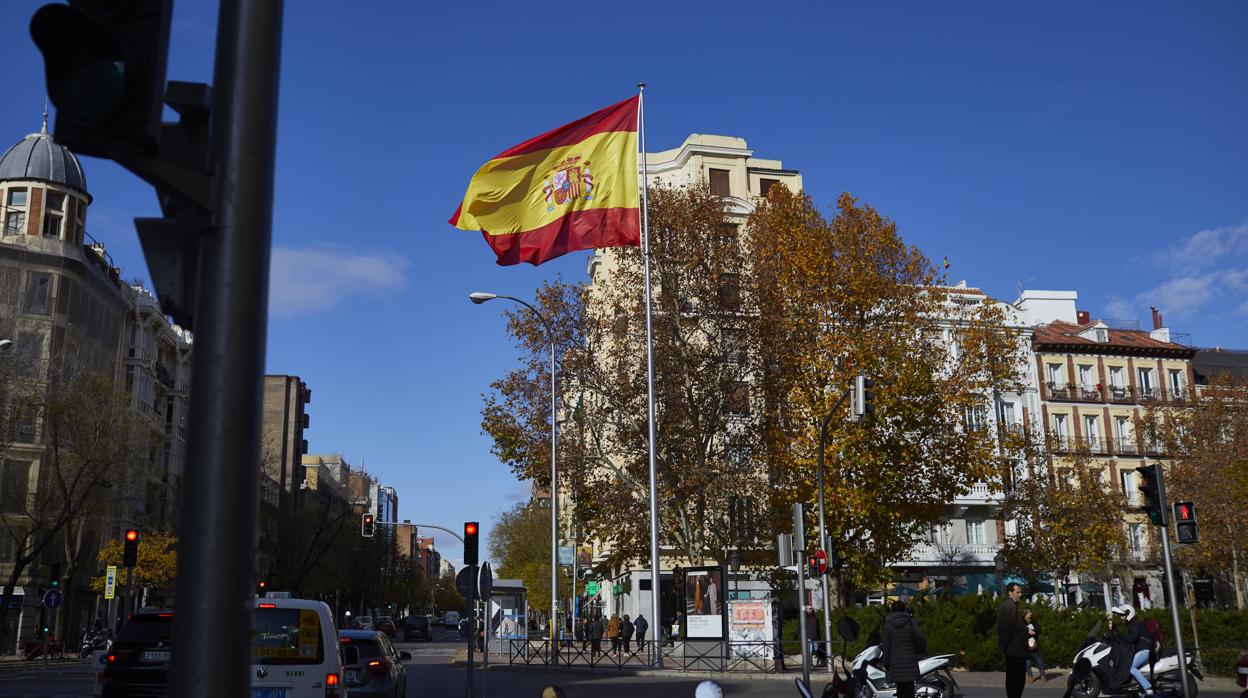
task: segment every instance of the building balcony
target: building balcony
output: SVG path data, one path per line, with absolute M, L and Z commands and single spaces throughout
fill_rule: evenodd
M 994 558 L 1002 549 L 1002 544 L 933 544 L 925 543 L 913 547 L 907 560 L 901 561 L 897 564 L 939 566 L 955 565 L 960 566 L 994 566 Z
M 1146 441 L 1144 448 L 1144 454 L 1151 456 L 1161 456 L 1166 454 L 1166 447 L 1159 441 Z
M 1115 444 L 1115 450 L 1117 454 L 1131 456 L 1139 455 L 1140 451 L 1138 443 L 1134 437 L 1128 437 L 1124 438 L 1120 437 Z
M 975 483 L 968 492 L 963 493 L 955 497 L 954 504 L 964 506 L 982 505 L 995 504 L 1000 502 L 1002 498 L 1001 493 L 993 493 L 987 483 Z
M 1107 439 L 1099 437 L 1084 437 L 1081 441 L 1081 448 L 1093 454 L 1108 454 L 1110 451 Z
M 1143 403 L 1152 403 L 1159 402 L 1161 398 L 1159 390 L 1156 388 L 1136 388 L 1135 392 L 1138 398 L 1138 402 Z
M 1071 388 L 1070 384 L 1050 382 L 1046 384 L 1049 399 L 1054 400 L 1069 400 L 1072 396 Z
M 1183 404 L 1190 400 L 1190 391 L 1184 388 L 1174 388 L 1172 387 L 1169 392 L 1168 398 L 1171 403 Z
M 1108 389 L 1108 398 L 1110 402 L 1120 404 L 1133 404 L 1135 400 L 1134 390 L 1129 387 L 1111 385 Z
M 1072 392 L 1078 400 L 1086 402 L 1104 402 L 1104 397 L 1100 384 L 1085 385 L 1071 386 Z

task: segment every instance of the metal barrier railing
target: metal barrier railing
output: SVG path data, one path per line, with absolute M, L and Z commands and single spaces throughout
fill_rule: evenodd
M 632 643 L 626 651 L 621 643 L 615 650 L 608 643 L 576 640 L 537 640 L 509 639 L 508 644 L 508 664 L 546 666 L 556 665 L 622 670 L 650 668 L 653 664 L 653 642 L 647 642 L 639 648 Z M 772 673 L 783 669 L 787 656 L 783 651 L 780 643 L 757 641 L 662 642 L 658 647 L 665 667 L 679 670 Z M 793 657 L 790 662 L 800 664 L 800 657 Z

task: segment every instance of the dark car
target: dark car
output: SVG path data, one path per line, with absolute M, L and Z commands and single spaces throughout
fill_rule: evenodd
M 433 637 L 432 629 L 433 623 L 431 617 L 426 615 L 416 615 L 414 616 L 409 616 L 401 622 L 403 640 L 408 641 L 418 639 L 423 639 L 432 641 Z
M 387 616 L 383 616 L 378 618 L 375 625 L 375 629 L 384 633 L 391 638 L 395 638 L 398 634 L 398 630 L 392 618 Z
M 339 634 L 347 692 L 351 698 L 402 698 L 406 693 L 406 676 L 403 661 L 412 659 L 410 653 L 396 651 L 387 636 L 379 631 L 341 630 Z
M 105 666 L 101 676 L 102 696 L 130 696 L 168 696 L 168 666 L 171 654 L 171 642 L 173 631 L 173 613 L 168 611 L 143 611 L 133 615 L 122 628 L 116 640 L 105 656 Z

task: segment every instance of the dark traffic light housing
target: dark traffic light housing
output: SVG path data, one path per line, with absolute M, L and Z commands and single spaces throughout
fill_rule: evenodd
M 853 413 L 851 417 L 855 420 L 864 419 L 875 412 L 875 381 L 864 374 L 860 374 L 856 377 L 852 397 Z
M 54 140 L 78 153 L 110 158 L 120 155 L 119 147 L 125 146 L 142 155 L 153 155 L 158 147 L 165 90 L 166 69 L 173 0 L 69 0 L 69 4 L 48 4 L 37 10 L 29 25 L 32 38 L 44 56 L 48 96 L 57 108 Z
M 140 539 L 140 534 L 138 530 L 134 529 L 125 530 L 124 538 L 123 559 L 123 566 L 132 568 L 137 566 L 137 556 Z
M 1139 488 L 1144 498 L 1143 507 L 1151 523 L 1157 526 L 1166 526 L 1165 504 L 1162 492 L 1161 476 L 1161 467 L 1157 464 L 1136 467 L 1136 471 L 1140 474 L 1141 482 Z
M 267 589 L 267 582 L 264 580 L 258 580 L 256 588 L 256 595 L 261 598 L 265 597 Z
M 60 589 L 61 566 L 61 562 L 50 564 L 50 578 L 49 583 L 51 589 Z
M 1182 501 L 1173 503 L 1173 511 L 1176 528 L 1176 541 L 1181 544 L 1193 544 L 1199 542 L 1199 535 L 1194 503 L 1190 501 Z
M 364 537 L 373 537 L 375 534 L 375 524 L 373 514 L 363 514 L 361 521 L 361 535 Z
M 479 556 L 479 526 L 477 521 L 470 521 L 464 523 L 464 564 L 468 566 L 473 566 L 478 564 Z

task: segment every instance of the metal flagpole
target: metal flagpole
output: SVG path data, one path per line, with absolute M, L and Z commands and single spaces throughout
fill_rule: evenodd
M 639 92 L 638 115 L 639 148 L 642 167 L 641 188 L 642 250 L 644 265 L 647 360 L 649 461 L 651 574 L 651 629 L 652 667 L 662 668 L 660 598 L 661 585 L 659 561 L 657 476 L 656 459 L 654 369 L 652 331 L 652 300 L 648 222 L 648 171 L 646 159 L 644 120 L 644 90 L 647 83 L 638 83 Z

